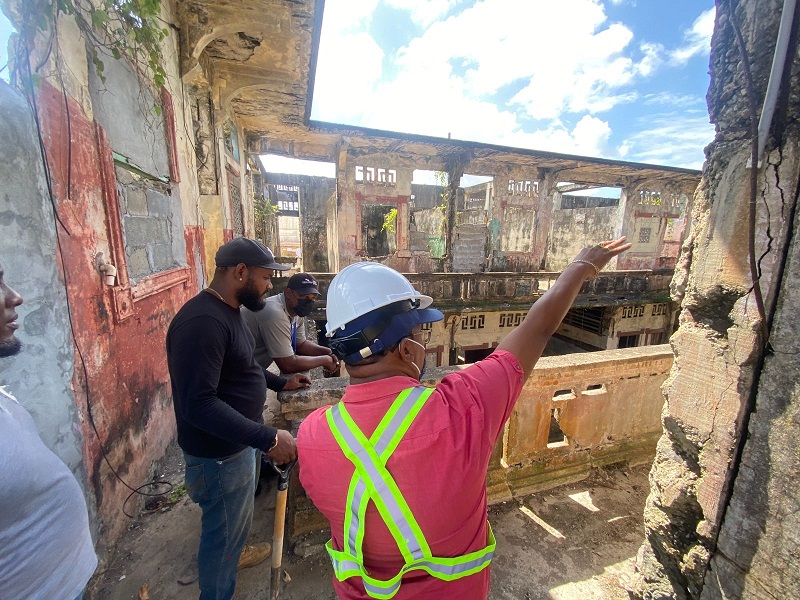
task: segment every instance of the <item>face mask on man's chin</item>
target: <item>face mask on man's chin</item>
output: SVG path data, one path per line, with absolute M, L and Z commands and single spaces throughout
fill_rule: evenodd
M 293 310 L 294 313 L 301 317 L 305 317 L 310 314 L 313 308 L 314 303 L 314 299 L 299 299 Z

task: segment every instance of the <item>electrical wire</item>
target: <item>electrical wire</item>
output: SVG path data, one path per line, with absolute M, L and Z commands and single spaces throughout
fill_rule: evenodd
M 103 440 L 96 425 L 92 408 L 92 394 L 88 369 L 83 351 L 80 346 L 72 314 L 73 308 L 69 293 L 69 280 L 63 246 L 56 226 L 55 239 L 61 263 L 61 271 L 64 281 L 67 318 L 75 349 L 78 355 L 83 376 L 86 396 L 86 410 L 89 423 L 96 437 L 104 461 L 116 479 L 131 492 L 123 502 L 121 508 L 123 513 L 130 518 L 136 517 L 125 510 L 126 503 L 135 495 L 150 497 L 158 497 L 168 493 L 175 487 L 168 481 L 151 481 L 134 488 L 123 479 L 112 465 L 104 446 Z M 37 134 L 37 139 L 46 180 L 47 190 L 54 219 L 68 236 L 72 235 L 58 213 L 52 182 L 52 172 L 50 168 L 39 115 L 38 105 L 33 85 L 31 57 L 29 52 L 26 60 L 18 60 L 17 64 L 23 65 L 26 71 L 23 77 L 27 85 L 27 91 Z M 71 117 L 67 106 L 66 115 L 68 122 L 68 158 L 71 163 Z M 166 492 L 144 492 L 140 490 L 158 486 L 167 486 Z M 62 89 L 66 103 L 67 100 L 62 80 Z

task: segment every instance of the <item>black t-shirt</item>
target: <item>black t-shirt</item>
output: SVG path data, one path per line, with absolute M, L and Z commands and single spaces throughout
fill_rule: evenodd
M 179 446 L 190 455 L 206 458 L 220 458 L 234 454 L 249 446 L 268 451 L 275 439 L 276 429 L 264 425 L 262 416 L 267 387 L 264 370 L 253 360 L 254 340 L 239 311 L 208 293 L 199 293 L 182 307 L 171 322 L 166 336 L 166 348 L 176 419 Z

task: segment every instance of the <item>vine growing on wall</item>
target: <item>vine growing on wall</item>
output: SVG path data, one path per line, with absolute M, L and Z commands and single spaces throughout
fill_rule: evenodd
M 380 231 L 386 231 L 393 234 L 396 230 L 397 212 L 397 208 L 392 208 L 384 217 L 383 223 Z
M 265 243 L 268 237 L 271 222 L 277 215 L 279 210 L 277 205 L 271 203 L 268 197 L 262 194 L 257 194 L 253 196 L 254 216 L 254 228 L 256 233 L 256 237 L 260 239 Z
M 59 15 L 71 16 L 86 41 L 95 73 L 105 83 L 105 70 L 104 57 L 110 56 L 118 60 L 124 57 L 141 73 L 149 77 L 157 89 L 167 82 L 161 44 L 169 32 L 161 18 L 161 0 L 2 0 L 2 4 L 8 8 L 10 13 L 19 15 L 20 34 L 28 50 L 35 35 L 43 33 L 49 36 L 51 47 L 55 38 Z M 48 57 L 53 48 L 47 48 Z

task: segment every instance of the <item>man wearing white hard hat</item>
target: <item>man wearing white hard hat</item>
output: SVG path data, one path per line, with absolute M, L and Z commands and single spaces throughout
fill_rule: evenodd
M 584 249 L 546 293 L 532 306 L 523 322 L 503 339 L 490 357 L 443 378 L 433 389 L 420 386 L 427 342 L 422 325 L 442 319 L 442 313 L 430 307 L 432 299 L 417 292 L 405 277 L 380 263 L 359 263 L 346 267 L 331 281 L 327 301 L 329 346 L 346 364 L 351 380 L 340 403 L 314 411 L 301 425 L 297 439 L 301 482 L 312 501 L 330 522 L 332 538 L 327 547 L 334 569 L 334 589 L 341 599 L 391 598 L 485 600 L 489 589 L 489 567 L 496 544 L 487 520 L 486 477 L 490 455 L 524 383 L 588 277 L 595 277 L 610 259 L 631 247 L 621 238 Z

